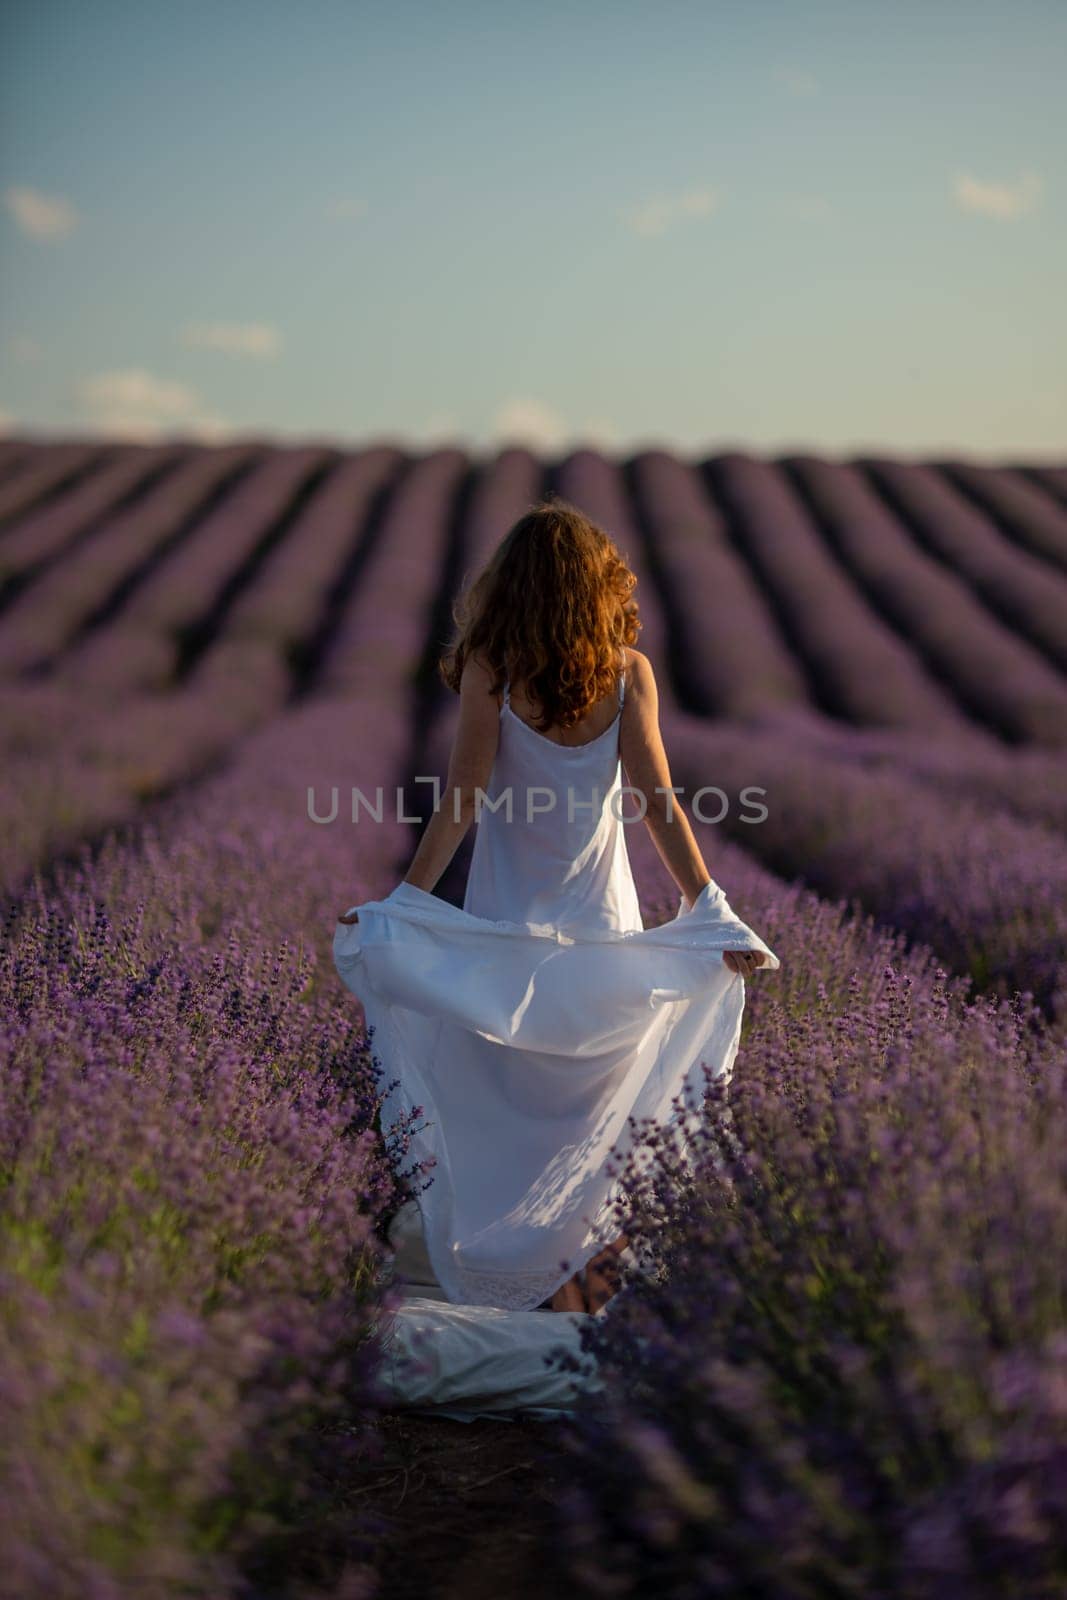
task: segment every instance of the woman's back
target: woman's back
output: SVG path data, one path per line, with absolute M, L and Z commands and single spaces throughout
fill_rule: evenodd
M 619 674 L 617 695 L 599 702 L 573 729 L 542 734 L 527 719 L 532 705 L 522 696 L 523 715 L 513 706 L 510 682 L 501 695 L 499 746 L 476 831 L 463 909 L 488 919 L 548 924 L 562 931 L 598 928 L 639 929 L 643 926 L 624 833 L 619 735 L 625 702 L 626 670 Z
M 543 731 L 538 725 L 542 709 L 538 702 L 529 698 L 523 684 L 509 682 L 500 697 L 501 706 L 508 704 L 514 714 L 544 737 L 564 746 L 573 747 L 590 742 L 605 732 L 617 719 L 620 706 L 625 703 L 625 694 L 630 668 L 630 649 L 624 648 L 625 662 L 617 689 L 606 695 L 593 705 L 582 719 L 569 729 L 553 727 Z

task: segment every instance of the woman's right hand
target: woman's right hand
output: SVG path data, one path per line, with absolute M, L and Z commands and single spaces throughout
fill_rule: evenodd
M 752 975 L 758 968 L 766 963 L 767 958 L 763 951 L 739 950 L 741 951 L 724 951 L 722 960 L 729 970 L 740 975 L 744 978 Z

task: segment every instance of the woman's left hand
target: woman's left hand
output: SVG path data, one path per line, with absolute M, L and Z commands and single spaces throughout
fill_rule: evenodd
M 358 923 L 359 919 L 358 912 L 353 912 L 340 915 L 337 917 L 338 922 L 348 925 Z
M 723 961 L 728 969 L 744 977 L 749 977 L 760 967 L 765 964 L 767 958 L 763 952 L 741 950 L 723 952 Z

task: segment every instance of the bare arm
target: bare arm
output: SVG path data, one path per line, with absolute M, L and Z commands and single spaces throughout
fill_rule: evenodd
M 499 741 L 499 707 L 491 692 L 492 676 L 482 664 L 471 657 L 466 663 L 461 680 L 459 718 L 440 806 L 431 816 L 403 881 L 431 892 L 451 860 L 474 819 L 476 789 L 487 790 Z
M 690 907 L 711 877 L 678 796 L 667 792 L 672 788 L 668 762 L 659 727 L 658 692 L 651 662 L 640 652 L 631 649 L 630 686 L 625 699 L 620 728 L 620 753 L 628 785 L 644 796 L 647 807 L 644 818 L 660 856 Z M 767 962 L 763 952 L 725 951 L 722 958 L 728 969 L 745 977 Z
M 711 877 L 678 796 L 664 792 L 673 784 L 659 726 L 658 691 L 652 666 L 645 654 L 631 649 L 630 679 L 620 724 L 620 753 L 628 785 L 646 799 L 645 821 L 662 861 L 690 906 Z

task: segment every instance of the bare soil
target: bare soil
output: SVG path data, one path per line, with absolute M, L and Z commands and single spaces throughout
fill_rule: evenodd
M 347 1497 L 359 1496 L 379 1521 L 381 1533 L 374 1560 L 380 1575 L 379 1600 L 553 1600 L 571 1587 L 557 1555 L 556 1498 L 563 1478 L 560 1434 L 565 1422 L 531 1420 L 466 1422 L 387 1411 L 377 1419 L 382 1458 L 367 1468 L 365 1480 L 351 1483 Z

